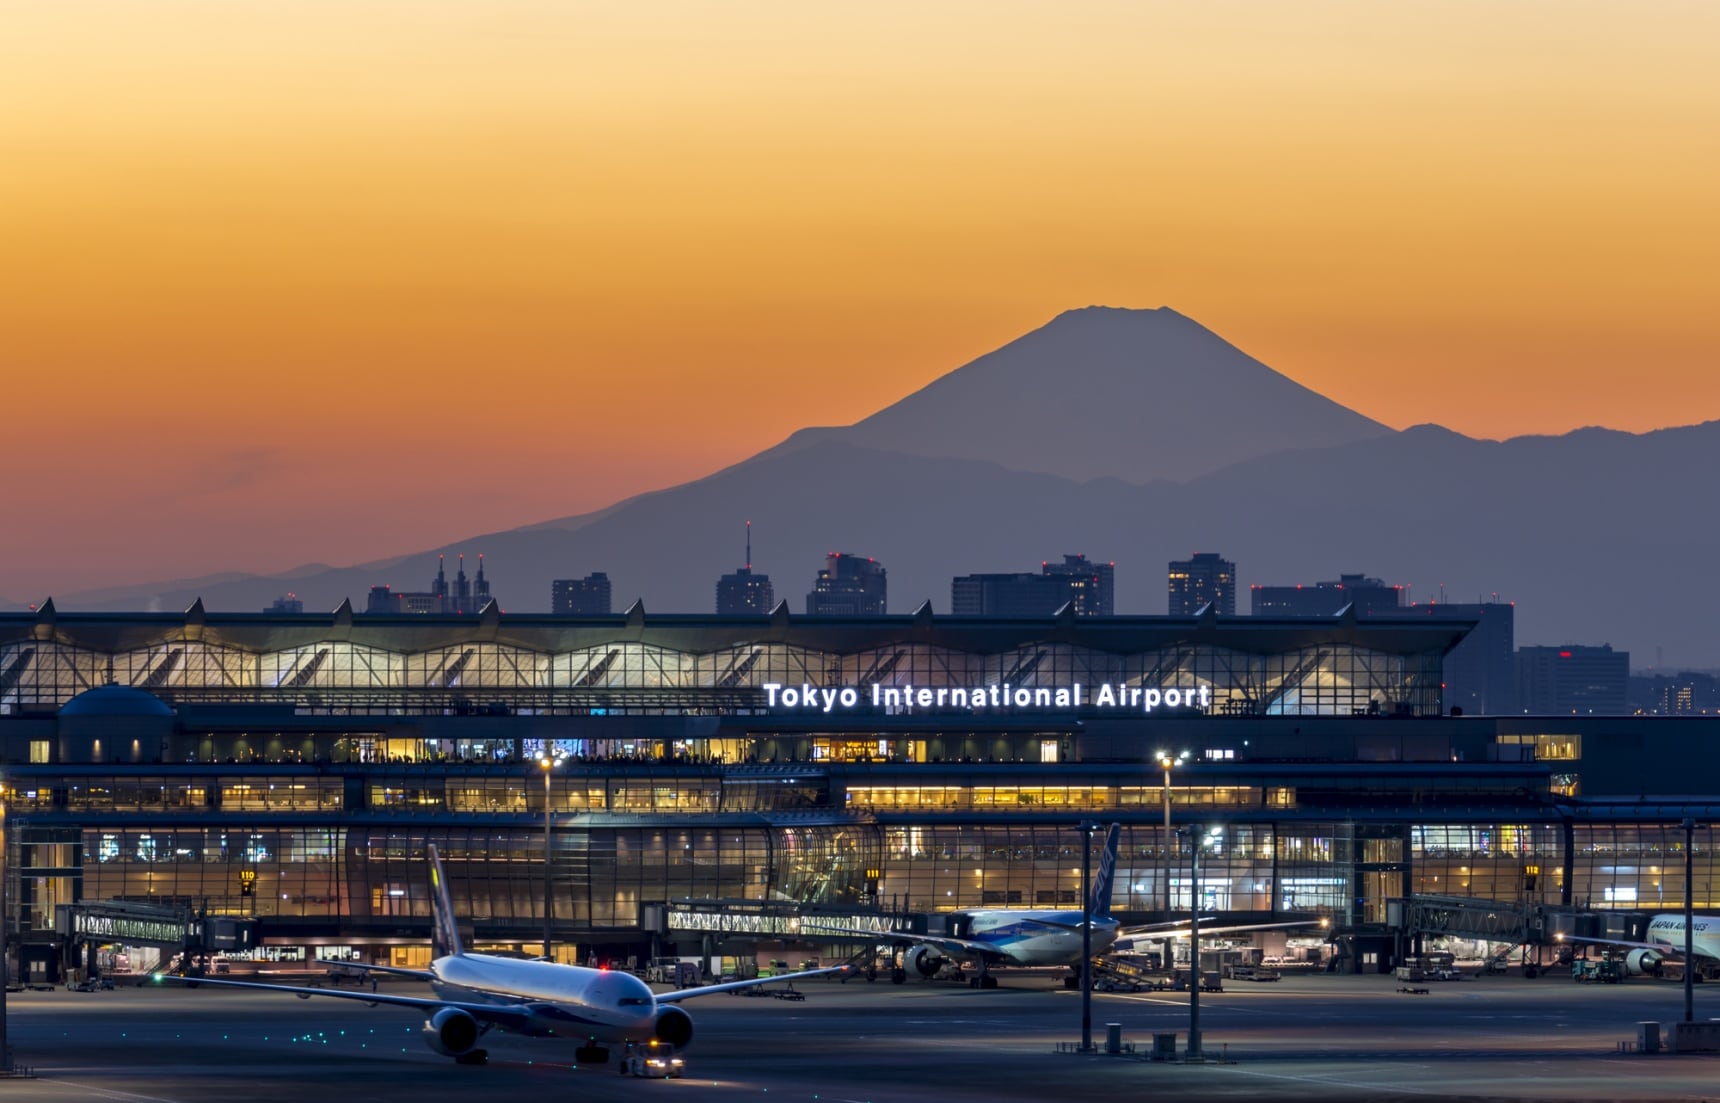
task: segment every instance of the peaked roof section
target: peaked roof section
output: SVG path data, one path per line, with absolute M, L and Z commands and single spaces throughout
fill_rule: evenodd
M 200 639 L 207 644 L 260 652 L 308 646 L 336 639 L 393 652 L 413 652 L 485 641 L 538 652 L 571 651 L 625 641 L 638 641 L 672 650 L 700 652 L 771 643 L 842 653 L 911 644 L 926 644 L 968 652 L 994 653 L 1057 642 L 1122 655 L 1193 644 L 1253 654 L 1274 654 L 1310 647 L 1345 644 L 1399 656 L 1451 649 L 1476 625 L 1473 619 L 1432 620 L 1420 617 L 1314 618 L 1220 617 L 1208 610 L 1197 616 L 1074 617 L 1071 609 L 1050 617 L 1020 618 L 934 616 L 928 603 L 909 615 L 859 616 L 791 616 L 783 602 L 769 615 L 728 616 L 677 614 L 647 616 L 639 600 L 622 615 L 577 617 L 504 613 L 488 606 L 483 616 L 384 614 L 352 615 L 349 604 L 330 614 L 206 613 L 196 625 L 180 614 L 58 613 L 53 638 L 64 645 L 111 652 Z M 37 613 L 0 613 L 0 645 L 39 639 Z

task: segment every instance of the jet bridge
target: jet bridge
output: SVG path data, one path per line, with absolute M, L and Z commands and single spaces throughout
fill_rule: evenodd
M 1388 902 L 1388 925 L 1408 934 L 1459 937 L 1540 946 L 1557 945 L 1568 935 L 1591 937 L 1610 936 L 1641 939 L 1648 913 L 1616 910 L 1601 911 L 1497 900 L 1433 895 L 1419 895 Z
M 112 899 L 57 906 L 56 931 L 66 964 L 94 972 L 96 947 L 107 944 L 157 947 L 167 953 L 199 954 L 247 950 L 257 946 L 257 921 L 247 918 L 197 915 L 190 906 L 150 904 Z
M 1411 939 L 1418 949 L 1422 936 L 1482 939 L 1524 949 L 1525 976 L 1535 976 L 1543 962 L 1548 948 L 1556 948 L 1561 955 L 1569 955 L 1571 945 L 1564 936 L 1607 937 L 1641 941 L 1648 919 L 1647 913 L 1558 908 L 1537 904 L 1448 896 L 1422 895 L 1388 901 L 1388 924 L 1399 937 L 1399 957 L 1403 956 L 1403 939 Z M 1508 949 L 1494 961 L 1502 969 L 1512 950 Z
M 664 939 L 672 939 L 677 943 L 697 938 L 703 971 L 709 975 L 713 958 L 724 944 L 794 941 L 829 942 L 834 937 L 823 928 L 836 927 L 883 932 L 903 929 L 926 934 L 927 918 L 923 915 L 885 910 L 871 910 L 740 899 L 704 899 L 642 903 L 639 926 L 652 937 L 652 957 L 658 957 Z
M 796 939 L 819 940 L 827 938 L 820 928 L 832 926 L 886 932 L 900 929 L 926 933 L 926 916 L 884 911 L 848 909 L 751 900 L 701 900 L 645 904 L 642 910 L 641 928 L 653 933 L 671 937 L 684 934 L 710 934 L 757 939 Z
M 120 943 L 133 946 L 152 946 L 171 951 L 243 951 L 257 945 L 256 920 L 224 916 L 199 916 L 188 906 L 160 905 L 115 900 L 111 901 L 87 901 L 58 907 L 56 917 L 57 932 L 70 944 Z
M 1411 935 L 1448 936 L 1519 944 L 1552 942 L 1552 931 L 1547 930 L 1545 913 L 1538 907 L 1519 903 L 1449 896 L 1418 895 L 1389 901 L 1387 911 L 1388 925 Z

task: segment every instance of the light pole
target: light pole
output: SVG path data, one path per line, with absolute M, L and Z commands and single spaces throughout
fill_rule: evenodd
M 1173 767 L 1183 764 L 1189 757 L 1189 752 L 1185 750 L 1173 758 L 1169 752 L 1161 750 L 1154 754 L 1163 771 L 1164 778 L 1163 789 L 1164 845 L 1168 848 L 1172 846 L 1171 811 L 1171 772 Z M 1167 862 L 1164 874 L 1164 908 L 1167 920 L 1172 908 L 1169 874 L 1170 867 Z M 1167 968 L 1172 963 L 1166 962 Z
M 1089 821 L 1083 821 L 1080 825 L 1082 844 L 1082 894 L 1083 904 L 1082 927 L 1082 941 L 1083 949 L 1081 971 L 1082 1017 L 1082 1032 L 1080 1053 L 1093 1053 L 1091 1007 L 1091 938 L 1092 926 L 1091 867 L 1091 838 L 1094 825 Z
M 547 749 L 540 757 L 539 764 L 543 771 L 545 800 L 544 817 L 544 916 L 543 957 L 549 961 L 551 954 L 553 910 L 552 871 L 552 834 L 551 783 L 554 768 L 562 762 L 565 756 Z
M 6 990 L 9 979 L 6 960 L 7 938 L 7 902 L 6 883 L 9 872 L 6 825 L 6 788 L 4 780 L 0 778 L 0 1073 L 13 1071 L 13 1064 L 7 1031 Z
M 1684 958 L 1683 980 L 1684 984 L 1684 1023 L 1694 1023 L 1693 992 L 1695 965 L 1693 950 L 1693 842 L 1695 821 L 1689 817 L 1682 819 L 1681 826 L 1685 832 L 1684 855 Z
M 1200 851 L 1207 838 L 1202 829 L 1195 825 L 1187 825 L 1177 831 L 1178 837 L 1187 837 L 1191 845 L 1190 957 L 1189 989 L 1190 993 L 1190 1019 L 1187 1060 L 1199 1060 L 1203 1059 L 1199 1012 L 1199 997 L 1202 979 L 1200 952 Z

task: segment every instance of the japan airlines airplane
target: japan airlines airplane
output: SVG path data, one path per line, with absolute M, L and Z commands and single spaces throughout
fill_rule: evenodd
M 975 963 L 979 974 L 969 982 L 975 987 L 996 988 L 996 979 L 988 974 L 992 965 L 1079 967 L 1083 953 L 1082 910 L 981 909 L 950 914 L 959 935 L 924 935 L 892 931 L 871 931 L 855 928 L 802 925 L 802 933 L 826 932 L 906 946 L 902 967 L 895 970 L 892 981 L 903 983 L 909 968 L 930 979 L 950 961 Z M 1118 922 L 1109 914 L 1121 825 L 1111 824 L 1091 895 L 1092 928 L 1089 943 L 1094 957 L 1106 952 L 1118 934 Z
M 1578 936 L 1560 932 L 1555 936 L 1558 941 L 1590 943 L 1627 949 L 1623 959 L 1626 972 L 1631 975 L 1658 975 L 1662 963 L 1682 964 L 1685 939 L 1685 919 L 1680 913 L 1655 914 L 1647 924 L 1647 940 L 1641 942 L 1618 939 Z M 1720 978 L 1720 917 L 1697 914 L 1693 916 L 1691 940 L 1696 979 L 1706 980 Z
M 422 1033 L 429 1048 L 462 1064 L 484 1064 L 488 1054 L 477 1043 L 491 1029 L 528 1036 L 578 1040 L 575 1062 L 601 1064 L 609 1059 L 607 1043 L 645 1044 L 655 1041 L 683 1048 L 693 1038 L 693 1019 L 678 1003 L 698 996 L 846 971 L 847 965 L 811 970 L 772 977 L 723 983 L 658 994 L 630 973 L 464 952 L 461 945 L 444 875 L 435 846 L 429 848 L 432 888 L 433 952 L 437 955 L 426 971 L 374 966 L 354 966 L 428 981 L 437 998 L 428 998 L 157 974 L 157 980 L 172 979 L 190 983 L 261 989 L 298 995 L 361 1000 L 368 1003 L 414 1008 L 427 1014 Z

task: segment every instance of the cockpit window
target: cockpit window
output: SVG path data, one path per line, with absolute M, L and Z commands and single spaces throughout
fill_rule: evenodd
M 648 1004 L 650 1002 L 648 998 L 632 997 L 623 997 L 617 1001 L 619 1006 L 639 1006 Z

